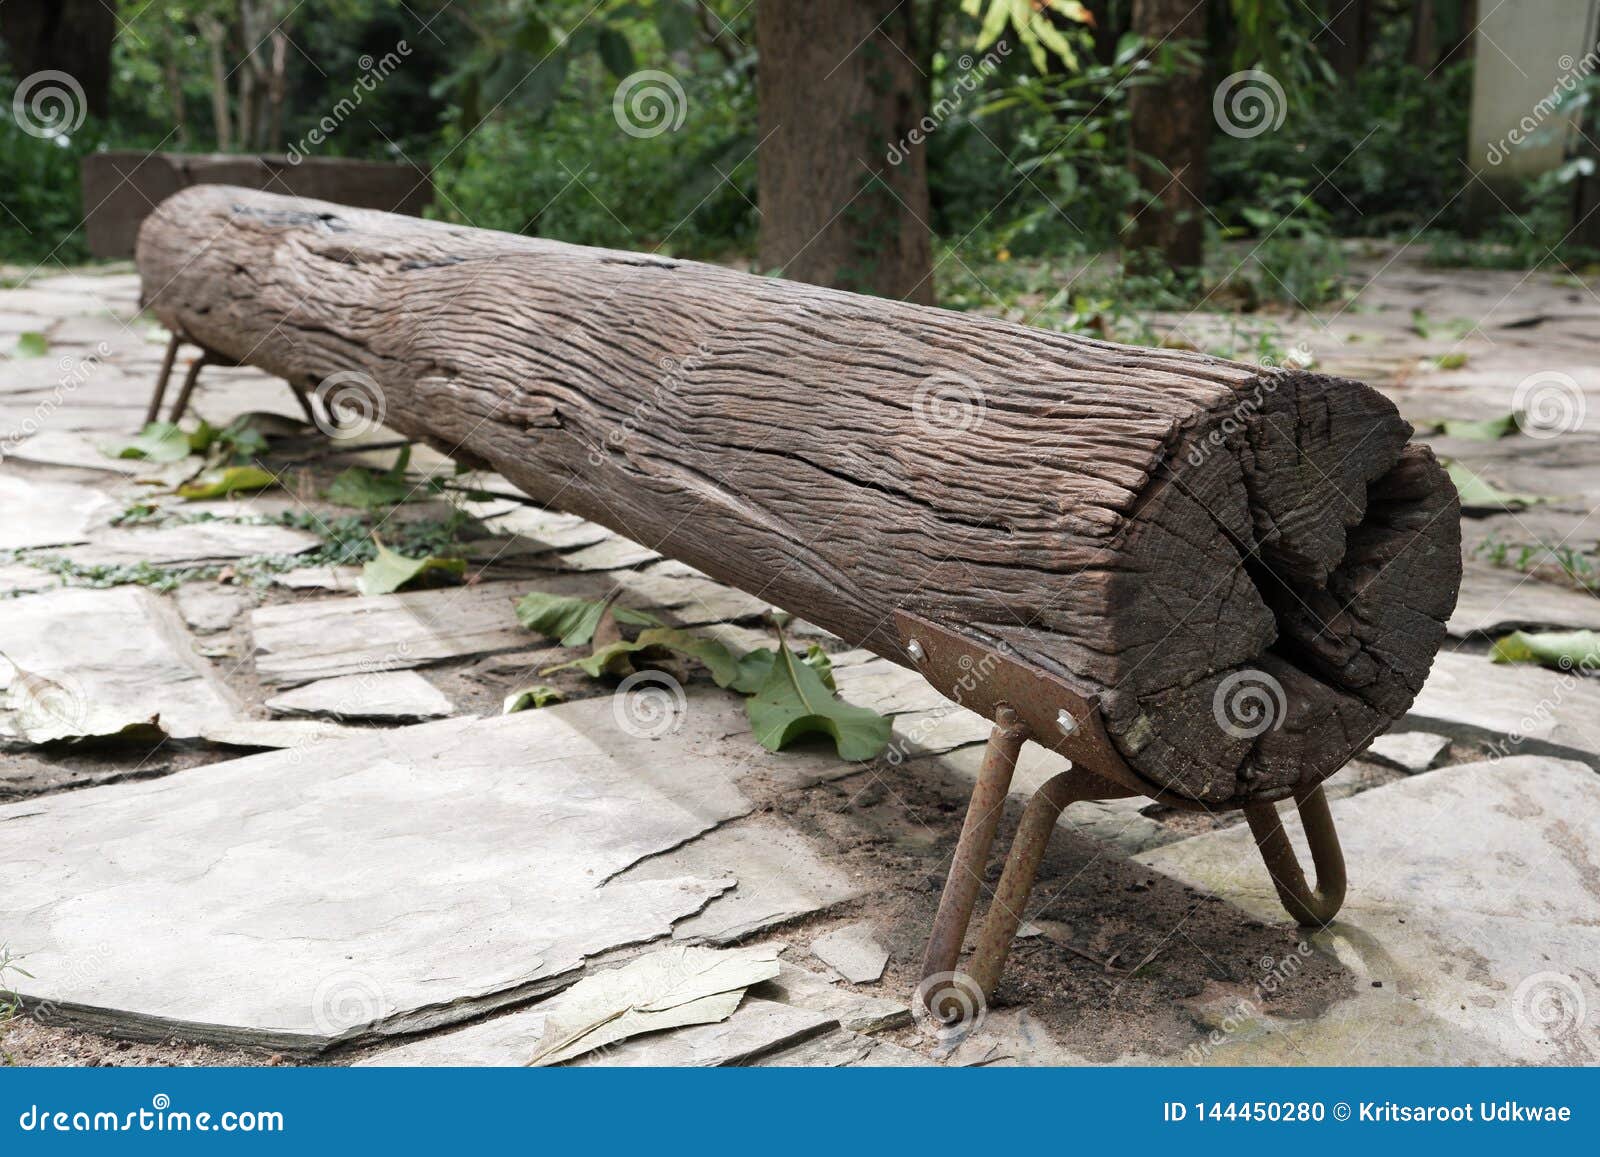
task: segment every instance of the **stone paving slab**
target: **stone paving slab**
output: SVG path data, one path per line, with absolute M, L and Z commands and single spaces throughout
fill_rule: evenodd
M 85 769 L 56 763 L 45 763 L 24 755 L 0 755 L 0 803 L 97 785 L 150 778 L 168 773 L 171 765 L 160 760 L 140 761 L 126 765 L 102 764 Z
M 37 393 L 5 395 L 8 404 L 0 405 L 0 429 L 25 431 L 34 426 L 47 426 L 52 430 L 82 432 L 95 442 L 101 452 L 135 434 L 142 428 L 144 414 L 134 407 L 90 405 L 85 398 L 75 397 L 72 402 L 49 414 L 48 418 L 40 419 L 41 412 L 48 411 L 53 403 L 54 390 Z
M 836 1017 L 843 1028 L 860 1033 L 872 1033 L 907 1023 L 912 1019 L 909 1006 L 905 1001 L 855 991 L 850 988 L 836 984 L 826 976 L 803 968 L 787 961 L 780 961 L 779 976 L 751 989 L 753 995 L 807 1008 Z
M 1600 978 L 1589 965 L 1600 957 L 1600 869 L 1592 842 L 1600 826 L 1600 776 L 1584 764 L 1541 757 L 1523 756 L 1435 770 L 1333 804 L 1351 879 L 1345 906 L 1330 929 L 1306 936 L 1314 951 L 1334 953 L 1354 977 L 1351 997 L 1312 1020 L 1291 1023 L 1253 1014 L 1194 1057 L 1215 1064 L 1381 1064 L 1600 1063 Z M 1139 862 L 1222 897 L 1260 920 L 1286 922 L 1247 829 L 1239 825 L 1142 854 Z M 1569 1016 L 1544 1020 L 1565 995 Z
M 862 886 L 822 858 L 810 841 L 779 821 L 754 816 L 748 820 L 726 825 L 666 854 L 642 862 L 618 877 L 619 882 L 692 876 L 710 878 L 737 876 L 737 886 L 711 902 L 704 911 L 677 923 L 674 937 L 723 944 L 738 942 L 772 926 L 815 913 L 862 896 Z M 755 740 L 746 733 L 745 739 L 753 746 Z
M 101 449 L 103 438 L 61 427 L 52 426 L 33 435 L 9 450 L 6 456 L 20 461 L 135 477 L 165 478 L 174 475 L 172 468 L 157 468 L 148 462 L 108 457 Z
M 727 1021 L 631 1039 L 619 1045 L 575 1060 L 572 1067 L 712 1067 L 742 1065 L 837 1027 L 837 1021 L 812 1010 L 748 996 Z
M 587 956 L 660 937 L 734 883 L 730 877 L 606 882 L 633 863 L 681 844 L 752 807 L 716 760 L 662 761 L 648 740 L 574 724 L 558 707 L 486 720 L 451 720 L 230 761 L 152 781 L 91 789 L 0 808 L 0 862 L 12 865 L 0 902 L 0 920 L 12 949 L 30 960 L 24 997 L 51 1003 L 62 1018 L 128 1034 L 239 1043 L 297 1051 L 444 1024 L 572 982 Z
M 250 591 L 238 587 L 206 582 L 193 582 L 182 585 L 174 594 L 179 610 L 189 627 L 201 635 L 227 630 L 240 615 L 255 603 Z
M 1373 741 L 1364 755 L 1369 759 L 1413 774 L 1428 770 L 1443 759 L 1452 741 L 1448 737 L 1427 732 L 1399 731 L 1380 736 Z
M 308 749 L 327 741 L 361 737 L 365 730 L 324 721 L 308 719 L 239 719 L 206 726 L 199 737 L 206 742 L 221 747 L 249 750 Z
M 1600 598 L 1568 586 L 1562 586 L 1510 570 L 1470 564 L 1466 569 L 1457 605 L 1446 627 L 1451 635 L 1462 639 L 1475 635 L 1497 636 L 1517 630 L 1600 630 Z
M 16 550 L 67 545 L 87 541 L 92 527 L 118 513 L 120 508 L 101 492 L 87 487 L 55 483 L 31 481 L 10 473 L 0 473 L 0 508 L 5 511 L 4 521 L 0 523 L 0 550 Z
M 758 1059 L 753 1063 L 758 1067 L 796 1067 L 819 1068 L 848 1067 L 926 1067 L 936 1063 L 916 1052 L 892 1042 L 853 1032 L 840 1030 L 822 1034 L 800 1044 Z
M 191 564 L 232 560 L 264 555 L 297 555 L 320 546 L 323 540 L 308 532 L 288 527 L 212 521 L 205 521 L 171 526 L 143 528 L 111 528 L 95 532 L 88 545 L 52 552 L 73 562 L 86 565 L 150 563 L 156 565 Z
M 15 563 L 0 563 L 0 596 L 7 596 L 37 592 L 53 588 L 60 585 L 59 579 L 48 571 L 20 562 Z
M 352 599 L 337 599 L 260 608 L 252 616 L 257 672 L 266 683 L 291 684 L 365 671 L 400 669 L 505 650 L 524 649 L 540 639 L 520 625 L 514 612 L 514 600 L 532 590 L 602 600 L 613 588 L 623 590 L 619 604 L 653 612 L 687 627 L 760 612 L 764 604 L 714 583 L 693 571 L 654 567 L 645 571 L 610 574 L 558 574 L 532 580 Z
M 306 684 L 268 699 L 263 706 L 277 715 L 390 722 L 411 722 L 454 715 L 455 708 L 449 699 L 422 676 L 412 671 L 390 671 L 338 677 Z
M 607 529 L 574 515 L 523 505 L 514 506 L 508 510 L 503 502 L 479 502 L 467 501 L 462 503 L 462 509 L 484 520 L 486 526 L 496 533 L 511 534 L 549 550 L 574 550 L 592 546 L 609 540 L 614 535 Z
M 1600 761 L 1600 682 L 1582 675 L 1519 664 L 1495 664 L 1482 655 L 1442 652 L 1436 657 L 1432 671 L 1402 724 L 1458 737 L 1480 739 L 1504 745 L 1507 750 L 1532 749 L 1570 752 L 1592 762 Z
M 875 983 L 881 978 L 889 960 L 889 953 L 878 940 L 876 929 L 871 921 L 858 921 L 833 929 L 811 942 L 810 951 L 813 956 L 852 983 L 861 984 Z
M 738 1065 L 838 1026 L 825 1015 L 811 1010 L 746 996 L 727 1020 L 632 1038 L 568 1062 L 573 1067 L 704 1067 Z M 524 1065 L 540 1040 L 546 1015 L 537 1004 L 531 1009 L 387 1050 L 361 1063 L 368 1066 L 507 1067 Z
M 210 666 L 196 654 L 172 603 L 136 586 L 102 589 L 67 588 L 8 600 L 0 617 L 0 649 L 27 670 L 66 687 L 65 699 L 57 715 L 105 718 L 117 715 L 130 722 L 158 715 L 165 732 L 177 738 L 198 736 L 205 727 L 237 718 L 241 705 Z

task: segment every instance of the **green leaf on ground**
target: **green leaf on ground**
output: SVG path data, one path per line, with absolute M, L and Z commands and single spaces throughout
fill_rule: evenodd
M 853 761 L 873 759 L 887 746 L 891 731 L 890 720 L 871 710 L 843 703 L 828 687 L 821 672 L 781 643 L 774 664 L 759 692 L 746 701 L 746 710 L 758 741 L 769 750 L 777 752 L 804 735 L 825 734 L 833 738 L 839 757 Z
M 243 464 L 266 453 L 268 446 L 267 436 L 257 421 L 266 415 L 246 414 L 240 416 L 225 427 L 219 428 L 202 419 L 195 431 L 188 436 L 189 447 L 194 453 L 208 454 L 212 461 L 218 464 Z
M 101 449 L 107 456 L 122 459 L 139 459 L 159 463 L 168 463 L 181 460 L 191 453 L 190 437 L 175 424 L 160 421 L 147 424 L 139 434 L 124 443 L 107 446 Z
M 1501 417 L 1478 420 L 1456 419 L 1439 419 L 1428 421 L 1426 425 L 1427 432 L 1437 432 L 1449 437 L 1482 442 L 1492 442 L 1518 432 L 1520 427 L 1516 415 L 1510 414 Z
M 467 567 L 466 559 L 431 556 L 411 558 L 389 549 L 375 537 L 376 557 L 364 564 L 357 586 L 361 595 L 372 596 L 390 593 L 409 587 L 451 585 L 464 577 Z
M 1459 493 L 1461 505 L 1464 511 L 1493 511 L 1512 510 L 1550 501 L 1547 496 L 1504 491 L 1484 479 L 1462 463 L 1454 461 L 1446 463 L 1447 472 Z
M 532 592 L 516 601 L 516 615 L 523 626 L 546 637 L 558 639 L 562 647 L 581 647 L 591 642 L 603 615 L 609 609 L 617 622 L 638 626 L 660 626 L 659 620 L 643 612 L 613 606 L 608 608 L 605 602 L 538 592 Z
M 178 495 L 187 500 L 197 500 L 217 498 L 240 492 L 253 492 L 269 488 L 277 483 L 277 477 L 265 469 L 252 465 L 237 465 L 207 470 L 177 488 Z
M 339 474 L 333 481 L 324 495 L 327 499 L 338 504 L 367 510 L 400 505 L 420 494 L 426 497 L 427 489 L 411 482 L 405 477 L 410 458 L 410 446 L 401 449 L 394 466 L 388 472 L 362 467 L 352 467 Z
M 540 673 L 546 675 L 559 670 L 577 668 L 594 679 L 606 674 L 625 675 L 631 671 L 631 656 L 654 650 L 675 653 L 696 659 L 706 666 L 719 686 L 740 689 L 741 663 L 727 648 L 717 641 L 676 628 L 657 627 L 643 630 L 635 641 L 617 640 L 597 645 L 590 656 L 543 669 Z
M 1456 370 L 1467 366 L 1469 355 L 1463 352 L 1453 352 L 1436 356 L 1433 360 L 1436 367 L 1443 370 Z
M 558 689 L 542 683 L 518 690 L 504 699 L 503 714 L 509 714 L 531 709 L 538 709 L 564 700 L 566 696 Z
M 776 659 L 776 652 L 768 648 L 760 648 L 741 657 L 739 661 L 739 673 L 736 681 L 726 685 L 744 693 L 753 694 L 759 691 L 770 675 Z M 836 687 L 831 668 L 831 659 L 819 644 L 811 643 L 802 657 L 802 661 L 816 670 L 829 691 L 835 691 Z
M 741 662 L 729 649 L 716 640 L 675 628 L 654 628 L 642 631 L 636 642 L 645 647 L 657 647 L 696 659 L 706 667 L 719 687 L 734 687 L 740 680 Z
M 44 334 L 34 331 L 27 331 L 18 335 L 13 350 L 12 356 L 16 358 L 34 358 L 46 356 L 49 350 L 49 342 Z
M 1498 640 L 1490 653 L 1495 663 L 1534 663 L 1563 670 L 1581 669 L 1588 670 L 1600 665 L 1600 633 L 1586 630 L 1567 632 L 1515 632 Z
M 540 671 L 540 675 L 549 675 L 557 671 L 576 668 L 592 678 L 599 678 L 606 674 L 625 675 L 632 671 L 631 656 L 645 649 L 645 644 L 620 639 L 609 643 L 597 645 L 589 656 L 544 668 Z

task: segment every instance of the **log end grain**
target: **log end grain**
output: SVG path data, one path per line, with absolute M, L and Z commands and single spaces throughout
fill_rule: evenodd
M 1280 795 L 1330 776 L 1404 714 L 1421 687 L 1444 636 L 1461 578 L 1459 505 L 1454 486 L 1427 447 L 1407 442 L 1411 431 L 1386 399 L 1359 383 L 1309 373 L 1267 373 L 1237 390 L 1235 407 L 1188 434 L 1129 517 L 1118 572 L 1108 585 L 1112 616 L 1133 645 L 1120 651 L 1101 699 L 1109 730 L 1130 764 L 1159 785 L 1206 804 Z

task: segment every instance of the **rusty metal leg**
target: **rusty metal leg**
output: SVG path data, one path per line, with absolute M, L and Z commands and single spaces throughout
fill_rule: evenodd
M 971 799 L 924 957 L 922 974 L 925 982 L 942 974 L 953 973 L 956 968 L 1008 793 L 1020 749 L 1030 734 L 1011 707 L 1001 704 L 995 714 L 995 722 Z M 944 993 L 924 993 L 927 1007 L 937 1018 L 946 1016 Z
M 155 389 L 150 402 L 145 419 L 145 426 L 158 420 L 161 405 L 165 395 L 178 350 L 183 341 L 177 333 L 172 333 L 165 352 Z
M 1019 927 L 1041 863 L 1056 824 L 1063 810 L 1072 803 L 1096 799 L 1122 798 L 1134 793 L 1075 767 L 1051 778 L 1030 799 L 1009 853 L 999 886 L 988 910 L 968 972 L 986 1000 L 991 999 Z
M 209 351 L 204 351 L 190 366 L 185 377 L 182 388 L 169 416 L 169 422 L 174 424 L 178 423 L 186 411 L 197 383 L 199 375 L 203 368 L 213 363 L 213 358 Z
M 1275 801 L 1247 804 L 1243 810 L 1284 909 L 1302 926 L 1321 927 L 1332 921 L 1343 903 L 1346 887 L 1345 864 L 1331 812 L 1321 785 L 1297 792 L 1296 799 L 1316 873 L 1317 885 L 1314 891 L 1307 884 L 1295 852 L 1282 825 Z
M 296 398 L 309 425 L 320 428 L 321 423 L 319 423 L 314 407 L 306 391 L 290 382 L 290 387 Z

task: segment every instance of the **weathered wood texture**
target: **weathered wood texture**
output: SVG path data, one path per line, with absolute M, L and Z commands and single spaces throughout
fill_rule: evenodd
M 1332 773 L 1409 706 L 1443 637 L 1461 575 L 1455 490 L 1388 401 L 1360 383 L 1303 372 L 1259 369 L 1190 352 L 1127 347 L 675 260 L 598 250 L 221 187 L 198 187 L 166 200 L 144 224 L 137 255 L 146 293 L 159 316 L 208 346 L 307 386 L 341 370 L 369 374 L 382 391 L 388 424 L 460 457 L 486 462 L 535 497 L 606 525 L 910 666 L 891 623 L 897 607 L 998 640 L 1092 695 L 1126 761 L 1151 781 L 1207 803 L 1277 794 Z M 1263 672 L 1282 686 L 1282 705 L 1258 734 L 1239 696 Z

